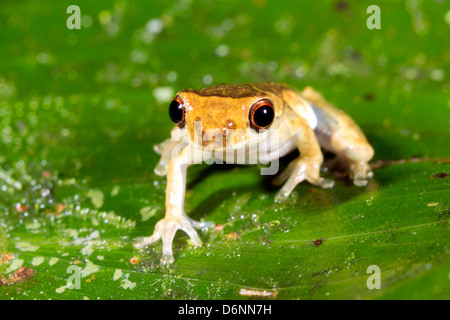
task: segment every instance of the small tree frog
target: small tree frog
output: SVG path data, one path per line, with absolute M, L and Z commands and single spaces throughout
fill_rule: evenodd
M 308 86 L 301 92 L 282 84 L 271 82 L 226 85 L 222 84 L 198 90 L 187 89 L 179 92 L 171 103 L 169 109 L 169 115 L 175 126 L 171 133 L 171 138 L 154 147 L 161 157 L 155 171 L 156 175 L 167 176 L 165 211 L 165 217 L 156 224 L 153 235 L 133 244 L 137 249 L 162 239 L 163 247 L 161 262 L 164 264 L 173 263 L 172 242 L 177 229 L 186 232 L 195 246 L 200 246 L 202 243 L 195 229 L 211 228 L 215 225 L 210 222 L 198 222 L 188 217 L 184 211 L 184 204 L 187 168 L 193 164 L 211 160 L 236 163 L 237 153 L 246 155 L 245 164 L 267 163 L 276 160 L 297 149 L 300 155 L 289 164 L 283 172 L 274 178 L 274 185 L 283 185 L 275 197 L 275 201 L 283 201 L 288 197 L 297 184 L 305 180 L 314 185 L 324 188 L 333 188 L 334 182 L 320 176 L 320 169 L 323 162 L 321 147 L 339 156 L 346 164 L 350 177 L 356 186 L 365 186 L 373 174 L 368 163 L 375 152 L 356 123 L 346 114 L 325 100 L 320 93 Z

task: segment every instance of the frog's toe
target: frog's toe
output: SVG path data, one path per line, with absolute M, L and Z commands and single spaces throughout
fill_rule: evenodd
M 203 230 L 206 229 L 211 229 L 215 227 L 215 223 L 211 221 L 197 221 L 190 218 L 189 219 L 189 220 L 194 228 L 197 229 Z
M 354 185 L 359 186 L 366 186 L 368 183 L 369 182 L 365 179 L 360 177 L 358 177 L 353 180 Z
M 366 170 L 366 174 L 365 172 L 367 178 L 373 178 L 374 174 L 370 167 L 369 166 Z
M 320 178 L 317 182 L 313 182 L 313 184 L 319 186 L 324 189 L 330 189 L 334 187 L 335 182 L 333 180 L 322 178 Z
M 369 179 L 373 177 L 373 173 L 369 165 L 365 162 L 360 162 L 362 163 L 351 164 L 350 167 L 349 177 L 354 180 L 353 181 L 354 185 L 359 186 L 365 186 L 369 183 L 367 179 Z
M 169 264 L 173 262 L 174 260 L 172 250 L 172 243 L 176 232 L 178 228 L 178 226 L 174 223 L 169 223 L 172 221 L 168 221 L 168 224 L 162 234 L 163 247 L 162 254 L 160 261 L 163 264 Z
M 165 163 L 159 163 L 154 170 L 154 173 L 159 176 L 166 176 L 168 167 L 169 166 Z
M 191 243 L 195 246 L 202 246 L 202 242 L 198 234 L 190 224 L 189 226 L 181 227 L 180 229 L 184 231 L 189 237 L 191 241 Z
M 153 146 L 154 151 L 159 154 L 162 155 L 165 151 L 169 149 L 170 150 L 173 145 L 173 141 L 170 140 L 172 139 L 166 139 L 166 140 L 160 143 Z
M 275 196 L 275 202 L 280 203 L 286 201 L 289 197 L 290 193 L 282 190 L 280 190 Z
M 160 263 L 164 265 L 171 264 L 174 262 L 174 258 L 171 249 L 169 253 L 169 251 L 164 251 L 164 249 L 161 257 L 160 262 Z
M 282 202 L 287 200 L 290 195 L 297 184 L 304 180 L 304 178 L 300 178 L 296 176 L 291 176 L 284 184 L 282 188 L 278 191 L 275 197 L 275 202 Z
M 276 186 L 280 186 L 288 180 L 292 175 L 295 169 L 296 162 L 294 161 L 293 161 L 288 164 L 288 165 L 284 170 L 284 171 L 277 176 L 272 180 L 272 184 Z
M 153 146 L 153 150 L 160 155 L 163 153 L 164 149 L 164 144 L 162 143 L 160 144 L 158 144 Z
M 160 234 L 158 233 L 156 233 L 149 237 L 145 237 L 141 240 L 136 242 L 133 244 L 134 248 L 139 249 L 140 249 L 157 241 L 161 238 Z

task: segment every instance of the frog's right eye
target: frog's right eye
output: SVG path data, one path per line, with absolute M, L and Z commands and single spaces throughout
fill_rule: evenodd
M 177 96 L 171 103 L 169 107 L 169 115 L 171 119 L 178 127 L 183 128 L 185 123 L 185 109 L 181 101 Z

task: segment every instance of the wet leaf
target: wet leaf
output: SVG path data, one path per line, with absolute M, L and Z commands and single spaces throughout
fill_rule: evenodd
M 266 1 L 174 1 L 81 1 L 77 1 L 82 13 L 82 29 L 67 30 L 65 2 L 3 1 L 0 5 L 0 169 L 0 265 L 1 299 L 400 299 L 449 299 L 450 148 L 450 104 L 449 7 L 445 2 L 427 1 L 372 1 L 381 8 L 381 29 L 367 29 L 367 3 L 351 1 L 304 1 L 288 4 Z M 299 89 L 310 85 L 354 118 L 377 151 L 373 163 L 375 178 L 364 188 L 353 186 L 342 172 L 323 172 L 324 177 L 336 180 L 335 188 L 326 191 L 305 183 L 300 184 L 286 203 L 275 203 L 271 177 L 261 176 L 258 166 L 199 165 L 189 168 L 185 210 L 193 219 L 214 221 L 218 227 L 200 233 L 204 246 L 197 248 L 189 244 L 187 234 L 177 233 L 174 243 L 175 263 L 169 267 L 160 266 L 161 242 L 138 251 L 131 246 L 135 239 L 150 235 L 157 221 L 164 215 L 166 181 L 152 172 L 159 159 L 152 146 L 168 138 L 172 125 L 167 113 L 168 104 L 178 90 L 222 83 L 238 83 L 267 80 L 284 82 Z M 369 289 L 377 278 L 372 270 L 379 270 L 380 289 Z M 282 168 L 297 155 L 291 155 L 281 161 Z

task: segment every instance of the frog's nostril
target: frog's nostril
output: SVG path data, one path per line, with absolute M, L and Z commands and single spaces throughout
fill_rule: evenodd
M 231 130 L 235 130 L 236 128 L 236 124 L 233 120 L 227 119 L 229 120 L 226 120 L 225 124 L 224 129 Z

